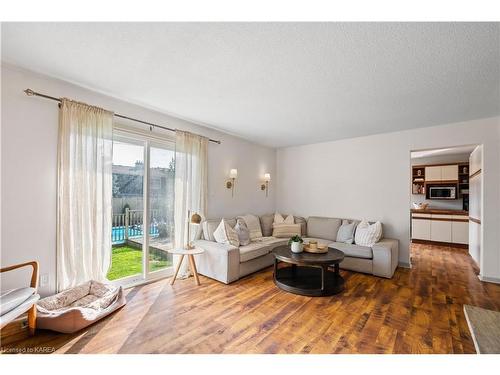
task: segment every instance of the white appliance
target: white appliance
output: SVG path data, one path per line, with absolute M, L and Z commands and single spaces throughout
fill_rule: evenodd
M 457 199 L 456 192 L 456 186 L 430 186 L 428 192 L 428 199 Z

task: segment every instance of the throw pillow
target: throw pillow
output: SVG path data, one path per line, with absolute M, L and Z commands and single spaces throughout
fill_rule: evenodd
M 343 220 L 341 225 L 338 231 L 336 241 L 348 244 L 353 244 L 354 242 L 354 234 L 356 227 L 357 222 L 353 221 L 350 224 L 348 220 Z
M 201 225 L 203 233 L 204 240 L 215 241 L 215 239 L 213 235 L 213 233 L 220 223 L 221 219 L 219 218 L 215 218 L 211 219 L 204 219 Z M 225 222 L 231 226 L 233 229 L 236 224 L 236 219 L 232 218 L 234 219 L 225 219 Z
M 213 234 L 215 239 L 218 243 L 230 244 L 234 246 L 239 247 L 239 242 L 238 235 L 235 229 L 231 228 L 231 226 L 223 218 L 219 225 L 216 229 Z
M 238 236 L 238 238 L 240 246 L 244 246 L 249 244 L 250 242 L 250 233 L 246 225 L 243 220 L 239 219 L 238 218 L 236 226 L 234 228 Z
M 293 215 L 288 215 L 285 220 L 282 215 L 278 213 L 275 213 L 274 220 L 274 224 L 294 224 L 294 219 Z
M 237 217 L 242 219 L 245 223 L 250 232 L 250 240 L 252 241 L 259 238 L 263 237 L 260 225 L 260 221 L 258 217 L 250 214 L 248 214 L 243 216 Z
M 301 235 L 304 236 L 307 234 L 307 221 L 302 217 L 294 216 L 295 223 L 301 225 Z
M 272 236 L 274 218 L 274 214 L 266 214 L 261 216 L 260 217 L 260 221 L 262 233 L 264 237 L 267 237 Z
M 358 245 L 371 247 L 377 242 L 379 241 L 382 236 L 382 224 L 378 221 L 375 223 L 370 225 L 367 221 L 363 220 L 358 225 L 356 229 L 355 238 L 355 243 Z
M 273 229 L 273 237 L 282 238 L 289 238 L 295 235 L 301 235 L 301 225 L 299 224 L 274 224 Z

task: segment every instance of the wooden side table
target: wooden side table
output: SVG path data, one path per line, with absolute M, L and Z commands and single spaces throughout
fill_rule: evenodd
M 199 277 L 197 271 L 195 262 L 194 255 L 201 254 L 205 251 L 199 248 L 193 249 L 176 249 L 168 250 L 169 253 L 181 256 L 176 268 L 175 272 L 170 284 L 173 285 L 175 281 L 184 258 L 186 256 L 188 257 L 189 265 L 190 269 L 193 274 L 196 284 L 200 285 Z

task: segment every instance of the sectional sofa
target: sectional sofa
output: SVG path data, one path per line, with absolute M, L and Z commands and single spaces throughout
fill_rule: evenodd
M 216 243 L 213 233 L 219 224 L 221 219 L 212 219 L 204 220 L 196 236 L 194 245 L 205 250 L 197 259 L 198 273 L 227 284 L 235 281 L 242 277 L 272 265 L 274 261 L 272 250 L 278 246 L 286 244 L 289 239 L 272 237 L 272 227 L 274 214 L 259 216 L 263 237 L 245 246 L 236 247 L 229 244 Z M 397 266 L 399 253 L 398 241 L 394 239 L 383 238 L 371 247 L 336 242 L 337 234 L 343 219 L 339 218 L 315 217 L 310 217 L 306 220 L 301 217 L 295 217 L 295 223 L 300 223 L 302 235 L 306 242 L 311 239 L 315 239 L 320 243 L 331 245 L 344 252 L 345 258 L 339 266 L 344 269 L 371 274 L 391 279 Z M 232 226 L 236 226 L 236 218 L 226 220 Z

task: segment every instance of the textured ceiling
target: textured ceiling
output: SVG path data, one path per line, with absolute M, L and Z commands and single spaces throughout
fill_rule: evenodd
M 100 23 L 3 23 L 2 28 L 2 59 L 7 62 L 80 84 L 120 98 L 219 129 L 264 144 L 277 147 L 353 137 L 500 115 L 500 23 Z

